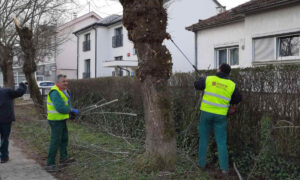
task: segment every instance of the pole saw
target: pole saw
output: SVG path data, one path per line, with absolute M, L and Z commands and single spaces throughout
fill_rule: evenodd
M 198 75 L 202 75 L 201 74 L 200 72 L 197 68 L 190 60 L 185 54 L 174 41 L 171 37 L 170 33 L 169 35 L 168 33 L 166 38 L 169 40 L 171 40 L 171 41 L 175 46 L 181 53 L 189 63 L 194 69 L 197 73 Z

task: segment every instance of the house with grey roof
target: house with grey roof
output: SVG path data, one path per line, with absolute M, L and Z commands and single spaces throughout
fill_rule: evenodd
M 207 67 L 217 68 L 222 63 L 227 63 L 234 67 L 245 67 L 258 66 L 270 64 L 300 64 L 300 0 L 252 0 L 232 9 L 206 19 L 201 19 L 186 28 L 186 29 L 195 33 L 195 62 L 199 69 L 207 69 Z
M 102 19 L 99 15 L 94 12 L 90 12 L 82 16 L 78 17 L 77 17 L 70 21 L 57 27 L 57 35 L 55 39 L 58 45 L 57 45 L 55 53 L 55 57 L 54 57 L 56 65 L 56 74 L 63 74 L 67 75 L 69 79 L 77 79 L 78 68 L 77 61 L 77 43 L 78 45 L 77 39 L 73 34 L 73 32 L 83 28 L 92 24 Z
M 129 75 L 133 76 L 138 64 L 137 56 L 133 47 L 133 43 L 128 40 L 126 28 L 122 25 L 122 16 L 118 15 L 111 15 L 99 21 L 74 32 L 78 39 L 77 53 L 78 72 L 78 79 L 101 77 L 114 76 L 125 76 Z
M 134 75 L 138 64 L 138 59 L 132 42 L 128 40 L 128 34 L 126 29 L 122 23 L 122 16 L 115 15 L 111 15 L 93 24 L 74 32 L 78 39 L 78 47 L 77 51 L 78 63 L 78 75 L 79 79 L 83 78 L 111 76 L 121 76 Z M 194 59 L 194 35 L 184 29 L 185 27 L 196 21 L 199 18 L 207 18 L 218 13 L 223 11 L 224 7 L 216 0 L 165 0 L 164 5 L 168 14 L 168 24 L 167 31 L 171 34 L 172 38 L 176 43 L 186 54 L 190 59 Z M 173 67 L 173 72 L 186 72 L 194 70 L 186 61 L 183 56 L 174 45 L 171 41 L 165 40 L 164 43 L 170 51 L 172 55 Z

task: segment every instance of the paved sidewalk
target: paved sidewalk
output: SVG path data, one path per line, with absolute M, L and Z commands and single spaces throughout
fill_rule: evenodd
M 0 180 L 57 180 L 53 176 L 44 170 L 38 163 L 31 159 L 28 159 L 24 153 L 18 147 L 14 146 L 14 142 L 10 139 L 9 153 L 10 151 L 10 159 L 7 163 L 1 164 L 0 165 Z

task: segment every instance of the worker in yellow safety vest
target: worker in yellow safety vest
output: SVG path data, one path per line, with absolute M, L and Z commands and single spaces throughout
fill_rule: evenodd
M 69 118 L 69 114 L 72 113 L 78 116 L 79 112 L 78 109 L 72 108 L 70 94 L 67 89 L 68 83 L 66 76 L 61 74 L 57 76 L 57 81 L 56 85 L 51 88 L 48 94 L 47 99 L 47 117 L 49 124 L 51 128 L 51 137 L 48 154 L 46 170 L 50 172 L 54 172 L 59 170 L 59 169 L 55 162 L 56 156 L 58 149 L 60 152 L 60 164 L 63 165 L 74 162 L 74 159 L 68 157 L 67 153 L 68 139 L 68 135 L 67 122 L 66 122 Z
M 210 136 L 211 130 L 213 127 L 217 145 L 220 168 L 223 174 L 229 173 L 228 172 L 229 167 L 228 162 L 227 141 L 226 124 L 227 114 L 232 112 L 234 108 L 242 99 L 242 98 L 237 88 L 235 83 L 228 78 L 231 68 L 228 64 L 221 64 L 215 76 L 208 76 L 205 78 L 199 78 L 199 80 L 195 81 L 194 85 L 196 89 L 204 91 L 204 93 L 200 109 L 201 111 L 200 122 L 198 128 L 200 138 L 199 142 L 198 163 L 199 168 L 205 168 L 206 161 L 206 157 L 208 142 Z M 229 113 L 229 107 L 234 107 L 231 108 Z

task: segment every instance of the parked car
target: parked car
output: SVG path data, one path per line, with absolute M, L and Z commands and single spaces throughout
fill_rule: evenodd
M 37 81 L 37 83 L 42 95 L 47 95 L 49 91 L 55 84 L 55 82 L 49 81 Z
M 38 87 L 41 88 L 49 88 L 49 89 L 55 85 L 55 83 L 51 81 L 37 81 Z

